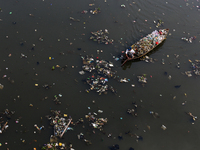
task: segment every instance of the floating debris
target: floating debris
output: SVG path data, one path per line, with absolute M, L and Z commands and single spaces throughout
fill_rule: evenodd
M 107 29 L 103 30 L 105 31 L 101 30 L 95 32 L 91 32 L 92 36 L 91 35 L 90 39 L 99 43 L 99 44 L 102 43 L 107 45 L 108 44 L 113 44 L 114 40 L 109 38 L 108 35 L 109 33 Z
M 0 84 L 0 89 L 2 90 L 4 87 L 4 85 Z
M 185 38 L 187 37 L 182 37 L 181 40 L 183 40 L 189 43 L 193 43 L 191 42 L 196 39 L 196 36 L 192 36 L 194 37 Z
M 164 124 L 163 126 L 162 124 L 161 129 L 166 130 L 167 128 Z
M 192 75 L 192 71 L 185 71 L 185 74 L 189 77 L 193 76 Z
M 10 109 L 5 109 L 4 111 L 0 113 L 1 122 L 0 123 L 0 133 L 4 132 L 9 126 L 8 124 L 10 119 L 11 119 L 11 116 L 16 112 L 12 111 L 8 110 Z
M 82 14 L 85 14 L 89 12 L 86 10 L 81 11 Z
M 191 119 L 194 121 L 198 120 L 197 119 L 197 116 L 195 116 L 190 112 L 186 113 L 193 118 Z
M 115 79 L 119 82 L 121 83 L 125 83 L 130 81 L 130 79 L 125 78 L 121 78 L 115 74 L 117 73 L 117 72 L 113 70 L 114 66 L 114 64 L 112 62 L 104 60 L 99 60 L 98 57 L 96 61 L 93 57 L 86 56 L 84 57 L 82 56 L 83 65 L 82 67 L 83 71 L 91 73 L 94 73 L 86 79 L 86 83 L 91 86 L 90 87 L 89 89 L 85 89 L 87 90 L 85 91 L 89 93 L 91 90 L 95 90 L 100 96 L 102 93 L 107 94 L 107 91 L 110 90 L 114 93 L 118 92 L 112 87 L 113 86 L 106 84 L 108 83 L 108 79 L 111 78 Z M 80 72 L 79 73 L 80 75 Z
M 68 119 L 66 114 L 63 114 L 59 111 L 55 110 L 51 110 L 51 111 L 53 115 L 51 116 L 47 116 L 47 117 L 50 121 L 50 125 L 53 126 L 54 130 L 54 136 L 56 136 L 62 138 L 62 137 L 64 134 L 68 129 L 71 130 L 71 128 L 69 128 L 70 122 L 71 124 L 72 119 L 70 116 Z
M 149 57 L 150 56 L 145 56 L 142 58 L 139 59 L 142 60 L 148 63 L 154 63 L 154 59 Z
M 44 150 L 58 150 L 67 149 L 66 144 L 64 143 L 58 142 L 54 142 L 56 143 L 48 143 L 43 145 L 41 149 Z
M 120 79 L 121 84 L 122 83 L 125 83 L 130 81 L 130 79 L 124 78 Z
M 89 12 L 94 15 L 97 14 L 101 12 L 100 9 L 101 8 L 95 8 L 94 10 L 90 10 Z
M 180 62 L 178 62 L 176 66 L 179 70 L 180 68 Z
M 154 25 L 155 23 L 157 28 L 161 26 L 163 26 L 164 22 L 160 19 L 156 20 L 158 21 L 154 21 Z
M 79 72 L 80 75 L 84 75 L 86 73 L 83 71 L 84 70 L 80 71 Z
M 80 22 L 80 19 L 75 19 L 72 17 L 70 17 L 70 20 L 77 22 Z
M 173 87 L 177 88 L 180 88 L 182 86 L 180 85 L 177 85 Z
M 124 3 L 123 5 L 122 3 L 121 8 L 125 8 L 126 7 Z
M 90 93 L 89 92 L 89 91 L 94 90 L 101 95 L 102 93 L 106 94 L 107 92 L 105 91 L 110 90 L 114 93 L 116 93 L 116 91 L 113 87 L 106 84 L 108 81 L 108 79 L 100 76 L 94 77 L 96 76 L 90 76 L 92 77 L 88 77 L 86 80 L 86 82 L 89 86 L 90 84 L 90 89 L 86 89 L 86 92 Z
M 21 57 L 19 58 L 27 58 L 27 56 L 25 54 L 21 53 Z
M 91 4 L 88 5 L 90 6 L 94 6 L 96 4 L 93 3 Z
M 185 75 L 187 75 L 189 77 L 193 76 L 192 75 L 193 72 L 195 75 L 200 75 L 200 70 L 199 72 L 200 66 L 200 60 L 195 60 L 194 62 L 190 60 L 188 61 L 192 64 L 191 65 L 192 70 L 190 71 L 185 71 Z
M 79 140 L 83 140 L 86 144 L 87 145 L 91 145 L 92 144 L 91 141 L 86 139 L 83 133 L 81 133 L 77 135 Z
M 89 112 L 86 116 L 85 114 L 85 118 L 89 121 L 90 126 L 94 129 L 100 129 L 98 130 L 103 131 L 103 127 L 108 121 L 108 119 L 106 118 L 100 118 L 94 117 L 96 116 L 90 113 Z
M 138 81 L 143 83 L 147 83 L 147 81 L 146 74 L 141 75 L 143 76 L 136 76 L 138 77 Z
M 165 60 L 163 59 L 161 60 L 163 65 L 165 64 Z
M 155 118 L 160 118 L 159 114 L 157 112 L 151 111 L 150 110 L 150 114 Z
M 131 103 L 134 104 L 134 108 L 127 109 L 126 113 L 127 111 L 127 114 L 130 114 L 136 117 L 137 117 L 138 113 L 137 115 L 137 107 L 138 107 L 136 103 Z

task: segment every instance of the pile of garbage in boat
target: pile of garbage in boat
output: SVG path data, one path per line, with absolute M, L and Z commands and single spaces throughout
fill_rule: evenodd
M 73 128 L 69 127 L 70 123 L 71 123 L 72 119 L 70 116 L 69 118 L 67 114 L 63 114 L 59 111 L 55 110 L 51 110 L 51 111 L 53 115 L 47 116 L 47 117 L 50 121 L 50 125 L 54 127 L 54 136 L 56 136 L 62 138 L 62 137 L 67 130 L 73 130 Z
M 8 110 L 10 109 L 5 109 L 2 113 L 1 111 L 0 118 L 1 119 L 0 126 L 0 133 L 2 133 L 9 127 L 8 123 L 11 118 L 11 116 L 16 112 L 12 111 Z
M 103 32 L 103 30 L 99 30 L 95 32 L 91 32 L 92 36 L 91 35 L 90 39 L 99 43 L 99 44 L 102 43 L 107 45 L 108 44 L 113 44 L 114 40 L 109 38 L 108 35 L 109 33 L 107 29 L 106 28 Z
M 85 91 L 89 93 L 91 90 L 95 90 L 100 96 L 102 93 L 107 94 L 107 91 L 110 90 L 114 93 L 117 93 L 116 89 L 112 86 L 107 84 L 108 83 L 108 79 L 112 78 L 116 80 L 121 83 L 125 83 L 130 81 L 130 79 L 125 78 L 121 78 L 115 74 L 118 73 L 112 69 L 114 67 L 113 63 L 109 61 L 101 60 L 98 57 L 96 60 L 92 57 L 88 56 L 83 57 L 82 55 L 83 66 L 82 67 L 83 70 L 79 71 L 79 74 L 83 75 L 86 72 L 92 73 L 92 75 L 87 78 L 86 81 L 87 84 L 90 85 L 90 88 Z
M 149 34 L 145 37 L 141 39 L 137 42 L 131 46 L 131 50 L 132 48 L 138 56 L 146 53 L 151 50 L 157 45 L 161 43 L 166 37 L 167 33 L 168 33 L 167 30 L 163 29 L 158 30 L 160 31 L 156 30 L 154 31 L 150 34 Z
M 195 75 L 200 75 L 200 70 L 199 72 L 200 67 L 199 63 L 200 65 L 200 60 L 197 60 L 193 61 L 189 60 L 189 61 L 191 64 L 191 66 L 192 70 L 190 71 L 185 71 L 185 75 L 187 75 L 189 77 L 193 76 L 192 75 L 193 72 Z

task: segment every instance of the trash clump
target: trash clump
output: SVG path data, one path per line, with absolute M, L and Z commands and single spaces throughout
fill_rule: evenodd
M 1 122 L 0 123 L 0 133 L 2 133 L 10 126 L 8 125 L 10 118 L 11 120 L 11 116 L 16 112 L 14 111 L 10 111 L 9 109 L 5 109 L 4 111 L 0 113 Z
M 154 59 L 149 57 L 150 56 L 145 56 L 139 59 L 148 63 L 154 63 L 155 60 Z
M 97 14 L 101 12 L 100 9 L 101 8 L 95 8 L 94 10 L 90 10 L 89 12 L 94 15 Z
M 147 81 L 146 74 L 141 75 L 143 76 L 136 76 L 138 77 L 138 81 L 142 83 L 147 83 Z
M 107 84 L 110 78 L 112 78 L 116 80 L 121 83 L 125 83 L 130 81 L 130 79 L 125 78 L 121 78 L 115 74 L 118 72 L 113 70 L 114 66 L 114 64 L 113 63 L 109 61 L 101 60 L 98 58 L 96 60 L 92 57 L 87 56 L 83 57 L 83 56 L 81 57 L 83 62 L 82 71 L 79 71 L 79 74 L 85 74 L 85 72 L 88 72 L 93 74 L 90 76 L 85 80 L 86 82 L 90 87 L 89 89 L 85 89 L 87 90 L 85 91 L 89 93 L 91 90 L 95 90 L 100 96 L 102 93 L 107 94 L 107 90 L 111 90 L 113 93 L 117 93 L 116 89 L 112 86 Z
M 108 119 L 106 118 L 99 118 L 95 117 L 95 115 L 89 112 L 86 116 L 85 114 L 85 118 L 89 121 L 89 125 L 94 129 L 98 129 L 99 131 L 103 131 L 103 127 L 108 121 Z
M 157 28 L 161 26 L 163 26 L 164 22 L 160 19 L 159 19 L 156 21 L 153 22 L 155 23 Z
M 185 71 L 185 75 L 187 75 L 189 77 L 193 76 L 192 75 L 192 71 Z
M 101 12 L 101 9 L 99 8 L 93 8 L 95 9 L 86 10 L 82 10 L 81 13 L 83 14 L 87 14 L 88 12 L 94 15 L 95 15 Z M 89 4 L 89 6 L 93 6 L 93 4 Z
M 86 89 L 86 92 L 88 92 L 92 90 L 96 90 L 97 94 L 98 92 L 100 96 L 102 93 L 106 94 L 106 91 L 110 89 L 113 93 L 116 93 L 116 91 L 113 87 L 106 84 L 108 81 L 108 79 L 106 78 L 104 78 L 100 76 L 94 77 L 96 76 L 90 76 L 92 77 L 88 77 L 86 80 L 86 82 L 89 86 L 90 84 L 90 89 Z
M 188 71 L 185 71 L 185 73 L 183 73 L 189 77 L 193 76 L 192 75 L 192 73 L 196 75 L 200 75 L 200 70 L 199 72 L 200 66 L 200 60 L 197 60 L 193 61 L 189 60 L 190 64 L 191 62 L 191 66 L 192 70 Z
M 61 104 L 61 101 L 58 99 L 62 97 L 62 94 L 57 94 L 59 95 L 54 95 L 54 99 L 52 100 L 56 103 L 54 104 Z
M 103 30 L 105 31 L 101 30 L 95 32 L 91 32 L 92 36 L 89 38 L 92 40 L 99 43 L 99 44 L 102 43 L 107 45 L 108 44 L 113 44 L 114 40 L 109 38 L 108 35 L 109 33 L 107 29 Z
M 41 148 L 41 150 L 61 150 L 66 149 L 75 150 L 72 148 L 72 144 L 66 145 L 68 144 L 64 143 L 58 142 L 57 138 L 55 136 L 51 135 L 50 140 L 50 142 L 46 144 L 44 144 Z
M 65 144 L 63 143 L 46 143 L 48 144 L 44 144 L 44 146 L 40 149 L 44 150 L 48 150 L 52 149 L 53 150 L 57 150 L 66 149 L 65 146 Z
M 126 113 L 127 111 L 127 114 L 131 114 L 133 116 L 137 117 L 138 116 L 137 111 L 138 106 L 135 102 L 131 104 L 135 105 L 134 106 L 134 108 L 127 109 Z
M 62 137 L 67 130 L 73 130 L 73 128 L 69 127 L 70 123 L 71 123 L 72 119 L 70 116 L 69 118 L 67 114 L 63 114 L 59 111 L 55 110 L 51 110 L 52 114 L 52 115 L 46 117 L 50 120 L 50 125 L 53 126 L 54 130 L 54 136 L 62 138 Z
M 180 39 L 189 43 L 193 43 L 191 42 L 196 39 L 196 36 L 191 36 L 193 37 L 185 38 L 187 37 L 183 37 Z

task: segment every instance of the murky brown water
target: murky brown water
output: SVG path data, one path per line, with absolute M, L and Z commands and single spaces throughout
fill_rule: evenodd
M 38 150 L 43 144 L 48 142 L 50 136 L 53 132 L 52 128 L 49 128 L 49 123 L 45 116 L 49 114 L 51 109 L 57 109 L 72 116 L 74 122 L 89 112 L 95 112 L 99 109 L 105 111 L 98 117 L 107 117 L 109 121 L 104 128 L 106 135 L 97 131 L 94 135 L 85 121 L 85 130 L 81 126 L 75 126 L 73 131 L 68 131 L 60 142 L 72 142 L 73 146 L 76 150 L 84 149 L 91 150 L 100 150 L 105 149 L 114 144 L 119 144 L 121 150 L 128 150 L 131 146 L 137 150 L 166 150 L 170 149 L 175 150 L 185 150 L 192 149 L 196 150 L 200 146 L 199 141 L 199 121 L 197 120 L 195 124 L 191 124 L 190 117 L 184 113 L 191 111 L 196 117 L 200 113 L 199 108 L 199 77 L 193 76 L 189 78 L 181 73 L 191 69 L 188 59 L 194 60 L 199 58 L 199 12 L 197 7 L 200 1 L 196 0 L 175 1 L 145 0 L 135 1 L 131 0 L 123 1 L 107 0 L 107 2 L 98 0 L 95 1 L 89 0 L 80 1 L 76 0 L 37 0 L 27 0 L 13 1 L 9 0 L 5 1 L 0 1 L 0 7 L 2 11 L 0 14 L 0 38 L 1 43 L 0 48 L 1 53 L 0 58 L 0 77 L 6 75 L 15 81 L 13 85 L 5 78 L 1 78 L 0 83 L 4 85 L 4 89 L 0 91 L 1 98 L 0 112 L 7 108 L 16 112 L 9 122 L 9 128 L 0 137 L 1 148 L 32 150 L 35 146 Z M 109 81 L 118 91 L 117 95 L 110 93 L 100 96 L 94 92 L 86 93 L 85 89 L 90 88 L 82 82 L 90 75 L 88 74 L 82 76 L 78 73 L 81 69 L 82 64 L 80 55 L 92 54 L 106 60 L 114 62 L 115 68 L 119 76 L 128 78 L 132 81 L 128 83 L 120 83 L 111 79 Z M 153 63 L 147 63 L 143 61 L 139 61 L 127 63 L 122 69 L 120 66 L 122 62 L 113 60 L 113 56 L 117 56 L 129 46 L 137 41 L 142 37 L 156 29 L 154 22 L 160 19 L 164 22 L 163 28 L 169 28 L 171 34 L 163 44 L 149 56 L 158 60 Z M 101 29 L 108 29 L 109 33 L 109 37 L 115 40 L 114 45 L 102 45 L 89 40 L 90 32 L 99 30 Z M 138 103 L 138 117 L 133 117 L 126 114 L 126 110 L 132 107 L 132 102 Z M 77 135 L 81 132 L 84 133 L 87 139 L 91 140 L 93 144 L 87 147 L 84 142 L 77 139 Z M 147 74 L 148 82 L 144 87 L 137 81 L 137 76 L 144 73 Z M 98 6 L 101 10 L 101 14 L 93 15 L 89 13 L 85 14 L 81 14 L 82 10 L 93 9 Z M 53 101 L 53 96 L 60 93 L 64 96 L 60 99 L 63 105 L 55 105 Z M 36 82 L 41 86 L 46 83 L 50 84 L 56 83 L 50 90 L 35 87 Z M 143 141 L 136 142 L 136 138 L 125 134 L 129 129 L 131 133 L 143 136 Z M 181 40 L 184 36 L 188 37 L 193 36 L 198 37 L 191 44 Z M 56 65 L 64 66 L 68 64 L 68 68 L 61 73 L 59 69 L 51 70 L 51 67 Z M 40 126 L 44 125 L 45 129 L 40 134 L 35 132 L 34 123 Z M 159 112 L 160 118 L 156 119 L 151 116 L 149 111 Z M 80 22 L 73 22 L 69 17 L 80 19 Z M 123 134 L 123 140 L 118 140 L 117 136 L 121 133 Z M 27 58 L 20 58 L 21 52 L 29 57 Z M 19 124 L 15 124 L 15 119 L 21 117 Z M 163 123 L 168 129 L 164 131 L 161 128 Z M 125 4 L 127 8 L 120 8 L 120 4 Z M 41 35 L 45 41 L 42 42 L 38 40 Z M 180 70 L 175 66 L 180 61 Z M 96 49 L 104 51 L 98 55 Z M 107 137 L 108 133 L 112 133 L 112 138 Z M 48 96 L 48 100 L 40 100 L 46 96 Z M 184 101 L 187 101 L 186 106 L 181 106 Z M 160 63 L 163 58 L 165 60 L 165 64 Z M 89 7 L 89 3 L 94 3 L 94 6 Z M 21 41 L 25 44 L 23 46 L 19 45 Z M 173 86 L 182 85 L 178 89 Z M 92 104 L 92 100 L 96 100 L 96 104 Z M 168 79 L 168 75 L 172 76 L 171 80 Z M 36 45 L 32 51 L 32 44 Z M 66 55 L 59 55 L 62 51 Z M 50 61 L 48 57 L 55 57 Z M 175 58 L 174 53 L 180 56 Z M 135 83 L 135 88 L 130 86 Z M 33 17 L 28 15 L 33 13 Z M 81 51 L 76 49 L 81 47 Z M 33 103 L 33 107 L 28 106 Z M 151 127 L 149 131 L 147 125 Z M 22 140 L 27 141 L 22 144 Z M 9 53 L 13 56 L 8 57 Z M 12 22 L 16 22 L 15 26 Z M 163 74 L 167 71 L 167 75 Z M 176 95 L 176 99 L 172 98 Z M 90 111 L 87 107 L 91 107 Z M 137 125 L 138 129 L 134 126 Z

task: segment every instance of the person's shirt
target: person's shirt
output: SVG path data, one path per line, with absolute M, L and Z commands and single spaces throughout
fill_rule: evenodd
M 135 54 L 135 52 L 132 48 L 129 52 L 133 54 Z
M 135 51 L 133 49 L 129 50 L 127 49 L 125 53 L 128 54 L 128 53 L 135 54 Z
M 127 48 L 125 53 L 128 54 L 129 50 Z

